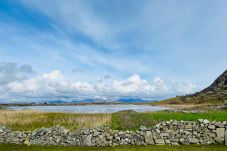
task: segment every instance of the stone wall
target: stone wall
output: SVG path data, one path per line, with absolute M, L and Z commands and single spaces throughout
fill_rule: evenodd
M 4 126 L 0 126 L 0 143 L 5 143 L 24 144 L 31 145 L 29 144 L 50 145 L 79 146 L 105 146 L 128 145 L 139 145 L 162 144 L 169 144 L 173 145 L 188 144 L 215 144 L 224 143 L 227 145 L 227 122 L 210 122 L 206 120 L 201 119 L 196 121 L 174 121 L 176 120 L 166 121 L 158 124 L 152 128 L 148 128 L 141 126 L 136 132 L 130 131 L 124 131 L 112 130 L 107 127 L 102 127 L 72 131 L 67 130 L 63 127 L 59 126 L 48 128 L 41 128 L 34 131 L 26 131 L 22 132 L 16 131 L 12 131 Z

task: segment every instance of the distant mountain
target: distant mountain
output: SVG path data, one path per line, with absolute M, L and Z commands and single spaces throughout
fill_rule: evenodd
M 106 102 L 106 100 L 98 99 L 85 99 L 83 100 L 75 100 L 71 102 L 76 103 L 95 103 L 102 102 Z
M 193 94 L 184 96 L 180 96 L 166 100 L 157 103 L 160 104 L 185 104 L 183 103 L 190 104 L 227 104 L 227 70 L 225 70 L 212 84 L 203 90 L 199 92 L 197 92 Z
M 138 103 L 147 102 L 151 102 L 151 100 L 144 100 L 137 98 L 123 98 L 116 100 L 116 102 L 123 103 Z
M 93 98 L 90 99 L 76 100 L 61 99 L 51 100 L 35 101 L 28 101 L 24 102 L 24 101 L 8 102 L 0 102 L 0 104 L 19 104 L 24 105 L 28 104 L 35 105 L 44 104 L 48 105 L 55 104 L 81 104 L 98 103 L 104 104 L 119 103 L 139 103 L 150 102 L 153 100 L 145 100 L 137 98 L 122 98 L 115 100 L 108 100 Z
M 112 103 L 110 102 L 115 103 L 138 103 L 149 102 L 152 100 L 145 100 L 137 98 L 122 98 L 112 101 L 105 100 L 101 99 L 92 99 L 76 100 L 71 100 L 73 101 L 66 100 L 68 101 L 60 100 L 53 100 L 41 102 L 37 102 L 39 103 L 44 104 L 57 104 L 72 103 L 78 104 L 89 103 Z

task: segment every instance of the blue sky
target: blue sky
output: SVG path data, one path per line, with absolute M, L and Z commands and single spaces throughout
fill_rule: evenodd
M 173 0 L 160 1 L 156 0 L 99 0 L 95 1 L 91 0 L 17 0 L 0 0 L 0 91 L 6 95 L 1 96 L 0 100 L 25 100 L 58 99 L 65 98 L 72 99 L 99 98 L 109 100 L 121 97 L 137 97 L 147 99 L 158 99 L 191 93 L 202 89 L 210 84 L 220 74 L 226 69 L 227 61 L 227 46 L 226 42 L 227 36 L 227 0 L 193 0 L 189 1 Z

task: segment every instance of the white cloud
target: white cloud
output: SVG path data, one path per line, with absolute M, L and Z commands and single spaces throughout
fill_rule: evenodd
M 22 80 L 27 78 L 31 76 L 34 72 L 31 66 L 26 64 L 19 66 L 18 64 L 11 62 L 4 62 L 0 63 L 0 85 L 3 85 L 13 81 Z
M 191 82 L 187 81 L 182 83 L 174 83 L 168 86 L 160 77 L 157 77 L 151 82 L 144 80 L 137 74 L 131 76 L 124 80 L 105 81 L 105 78 L 101 81 L 97 80 L 95 83 L 89 82 L 80 82 L 82 81 L 74 82 L 70 81 L 65 78 L 59 70 L 57 70 L 34 78 L 18 81 L 13 81 L 7 84 L 5 88 L 8 94 L 8 98 L 14 99 L 15 100 L 21 97 L 25 99 L 32 98 L 51 99 L 57 99 L 61 98 L 70 100 L 75 99 L 83 99 L 96 98 L 105 99 L 109 101 L 122 97 L 135 97 L 143 99 L 158 99 L 159 97 L 163 97 L 180 94 L 187 94 L 196 90 L 196 85 Z
M 114 81 L 113 84 L 113 89 L 117 91 L 119 93 L 128 96 L 126 95 L 146 94 L 146 95 L 150 93 L 151 95 L 155 88 L 155 87 L 151 85 L 145 80 L 141 79 L 142 78 L 138 75 L 136 74 L 130 77 L 125 80 L 121 81 Z
M 185 81 L 183 82 L 174 82 L 173 87 L 173 91 L 177 94 L 181 95 L 182 94 L 189 94 L 194 93 L 197 89 L 197 85 L 194 83 L 190 81 Z

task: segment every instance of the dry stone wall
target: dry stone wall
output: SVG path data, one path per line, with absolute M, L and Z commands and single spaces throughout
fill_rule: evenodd
M 75 146 L 105 146 L 128 145 L 140 145 L 163 144 L 179 145 L 182 144 L 223 144 L 227 145 L 227 122 L 217 122 L 215 121 L 211 122 L 207 120 L 200 119 L 196 121 L 176 121 L 174 120 L 162 122 L 158 124 L 152 128 L 148 128 L 141 126 L 136 132 L 130 131 L 124 131 L 112 130 L 107 127 L 100 127 L 87 129 L 83 129 L 75 131 L 69 131 L 63 127 L 59 126 L 48 128 L 41 128 L 34 131 L 26 131 L 22 132 L 18 131 L 12 131 L 6 127 L 0 125 L 0 143 L 5 143 L 24 144 L 31 145 L 29 144 L 44 145 L 52 145 Z

